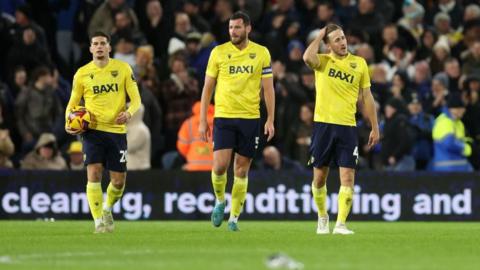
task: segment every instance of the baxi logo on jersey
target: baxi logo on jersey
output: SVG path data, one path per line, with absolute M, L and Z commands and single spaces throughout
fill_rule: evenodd
M 239 74 L 248 73 L 253 74 L 253 65 L 248 65 L 250 66 L 229 66 L 229 74 Z
M 116 83 L 111 83 L 113 84 L 97 85 L 96 85 L 92 87 L 94 94 L 100 94 L 104 92 L 106 93 L 113 92 L 118 92 L 118 84 Z
M 335 69 L 331 68 L 330 69 L 328 73 L 329 78 L 330 77 L 337 78 L 341 80 L 349 83 L 353 83 L 354 77 L 353 75 L 340 71 L 336 71 Z

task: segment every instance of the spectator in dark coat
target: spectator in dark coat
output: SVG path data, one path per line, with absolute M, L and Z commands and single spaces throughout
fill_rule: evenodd
M 63 116 L 63 112 L 59 101 L 52 86 L 52 76 L 49 69 L 46 67 L 39 67 L 33 72 L 32 79 L 32 85 L 20 93 L 15 102 L 18 129 L 23 139 L 23 143 L 27 144 L 31 143 L 39 137 L 41 133 L 52 132 L 55 122 L 58 118 Z
M 411 153 L 413 142 L 413 137 L 410 131 L 411 129 L 406 116 L 400 112 L 405 111 L 405 104 L 400 100 L 393 98 L 388 100 L 385 109 L 385 123 L 383 131 L 383 135 L 381 141 L 382 145 L 381 156 L 386 170 L 399 171 L 413 171 L 415 168 L 415 161 L 411 155 Z

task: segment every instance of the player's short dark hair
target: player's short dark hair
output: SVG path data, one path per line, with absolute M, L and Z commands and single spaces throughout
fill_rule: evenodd
M 332 32 L 341 29 L 339 30 L 343 30 L 342 27 L 336 24 L 330 23 L 332 24 L 328 24 L 326 27 L 325 35 L 323 41 L 326 43 L 330 42 L 329 41 L 328 35 Z
M 97 31 L 93 33 L 90 37 L 90 43 L 91 41 L 94 37 L 104 37 L 106 38 L 108 43 L 110 43 L 111 38 L 109 37 L 111 36 L 106 33 L 102 31 Z
M 247 26 L 251 24 L 251 21 L 249 15 L 242 11 L 236 11 L 230 18 L 230 20 L 233 20 L 242 19 L 245 26 Z

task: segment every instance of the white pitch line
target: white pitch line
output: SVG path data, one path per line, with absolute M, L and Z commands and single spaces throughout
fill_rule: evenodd
M 82 257 L 86 257 L 102 255 L 106 255 L 108 252 L 65 252 L 61 253 L 55 253 L 51 254 L 39 253 L 24 254 L 12 256 L 8 255 L 4 255 L 0 256 L 0 264 L 11 264 L 15 262 L 32 259 L 53 258 L 61 258 Z M 127 250 L 119 253 L 125 255 L 133 255 L 150 254 L 154 251 L 150 250 Z
M 0 256 L 0 264 L 12 264 L 13 262 L 12 258 L 9 256 Z

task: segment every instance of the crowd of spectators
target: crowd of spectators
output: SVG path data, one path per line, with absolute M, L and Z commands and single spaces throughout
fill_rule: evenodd
M 70 95 L 72 78 L 77 68 L 91 60 L 88 34 L 100 29 L 111 34 L 112 57 L 128 62 L 134 70 L 144 106 L 138 116 L 128 126 L 129 152 L 128 167 L 132 169 L 191 167 L 182 163 L 192 158 L 183 143 L 189 140 L 184 130 L 178 142 L 179 130 L 195 111 L 194 104 L 199 101 L 209 54 L 214 46 L 229 40 L 228 25 L 230 16 L 237 10 L 245 10 L 252 19 L 253 29 L 250 39 L 267 47 L 271 53 L 276 95 L 276 136 L 268 146 L 263 141 L 255 164 L 262 169 L 297 168 L 307 166 L 315 96 L 314 72 L 303 64 L 302 55 L 307 45 L 327 23 L 336 23 L 342 26 L 347 38 L 350 52 L 364 57 L 369 65 L 374 96 L 376 100 L 381 131 L 381 143 L 369 152 L 366 148 L 370 127 L 359 109 L 357 120 L 359 135 L 359 169 L 422 170 L 431 168 L 438 142 L 431 137 L 436 118 L 448 112 L 450 108 L 465 108 L 458 121 L 463 123 L 464 135 L 456 145 L 476 170 L 480 168 L 480 7 L 476 0 L 296 0 L 5 0 L 0 2 L 0 134 L 0 168 L 48 168 L 52 169 L 77 168 L 81 146 L 75 137 L 67 135 L 64 130 L 64 111 Z M 200 146 L 204 152 L 211 155 L 211 147 Z

